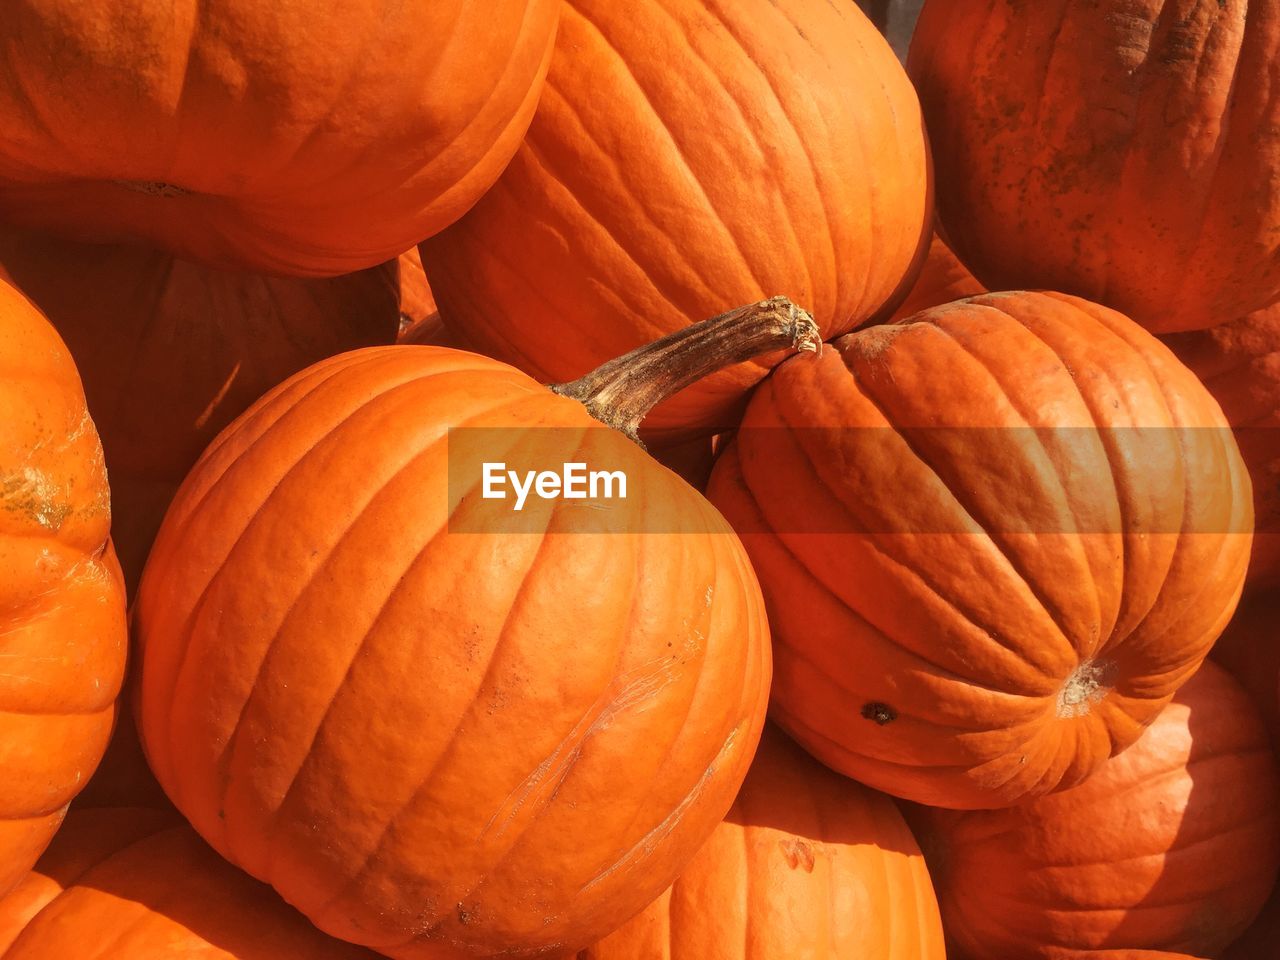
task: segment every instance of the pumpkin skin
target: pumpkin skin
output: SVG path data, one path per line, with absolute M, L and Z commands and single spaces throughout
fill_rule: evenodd
M 783 728 L 831 768 L 896 796 L 947 808 L 999 807 L 1072 786 L 1134 740 L 1202 661 L 1236 607 L 1248 558 L 1252 518 L 1248 475 L 1216 402 L 1159 341 L 1114 311 L 1059 294 L 1005 293 L 983 295 L 847 336 L 811 364 L 784 363 L 756 392 L 735 440 L 717 459 L 707 493 L 743 538 L 765 592 L 776 650 L 771 713 Z
M 1017 0 L 927 0 L 912 40 L 907 69 L 916 83 L 936 159 L 938 217 L 960 259 L 991 289 L 1045 288 L 1076 294 L 1116 308 L 1155 332 L 1204 329 L 1258 309 L 1280 298 L 1280 109 L 1268 93 L 1270 69 L 1280 55 L 1280 5 L 1273 0 L 1106 0 L 1085 4 L 1062 0 L 1028 3 Z
M 419 248 L 443 318 L 479 349 L 550 383 L 572 380 L 617 355 L 721 311 L 768 296 L 786 295 L 813 314 L 826 338 L 850 330 L 905 293 L 925 252 L 931 206 L 927 150 L 914 91 L 888 45 L 854 4 L 812 0 L 573 1 L 565 3 L 548 85 L 525 143 L 496 185 L 466 217 Z M 777 355 L 709 376 L 658 408 L 646 422 L 647 433 L 665 443 L 692 432 L 710 433 L 734 425 L 745 393 L 781 358 Z
M 171 799 L 218 852 L 276 889 L 324 931 L 401 959 L 518 956 L 582 948 L 619 926 L 669 885 L 730 806 L 760 736 L 770 676 L 768 634 L 758 584 L 738 540 L 701 496 L 583 408 L 498 361 L 447 349 L 404 345 L 351 352 L 313 366 L 272 391 L 219 437 L 188 476 L 166 517 L 144 573 L 133 616 L 141 652 L 139 726 L 148 760 Z M 617 465 L 645 495 L 616 502 L 625 529 L 596 533 L 603 511 L 548 510 L 562 501 L 530 503 L 530 533 L 448 533 L 479 500 L 453 505 L 447 492 L 445 430 L 460 423 L 473 427 L 559 426 L 538 453 Z
M 370 951 L 324 936 L 265 887 L 224 862 L 174 813 L 141 808 L 74 811 L 40 863 L 0 905 L 0 960 L 255 960 L 377 960 Z
M 188 259 L 228 268 L 306 276 L 332 276 L 384 263 L 456 219 L 493 183 L 518 146 L 534 111 L 552 49 L 559 4 L 549 0 L 401 4 L 379 0 L 323 6 L 292 0 L 267 4 L 249 0 L 217 0 L 181 9 L 113 0 L 33 0 L 9 11 L 0 27 L 0 45 L 14 52 L 0 76 L 0 218 L 11 224 L 45 229 L 85 241 L 145 241 Z
M 108 539 L 111 515 L 101 446 L 87 410 L 80 380 L 70 355 L 51 326 L 0 272 L 0 454 L 0 686 L 0 895 L 7 891 L 31 867 L 61 823 L 67 806 L 93 772 L 108 742 L 126 659 L 125 600 L 120 568 Z
M 1242 688 L 1211 662 L 1183 687 L 1141 738 L 1079 787 L 1011 809 L 961 812 L 919 808 L 917 834 L 931 866 L 946 928 L 957 958 L 1092 956 L 1095 949 L 1161 949 L 1215 957 L 1255 919 L 1270 893 L 1280 864 L 1280 773 L 1261 722 Z
M 1229 422 L 1236 430 L 1241 451 L 1250 470 L 1254 490 L 1256 522 L 1255 543 L 1247 580 L 1252 588 L 1280 590 L 1280 428 L 1280 331 L 1280 303 L 1235 321 L 1209 330 L 1168 336 L 1165 340 L 1178 357 L 1199 376 L 1221 405 Z
M 684 956 L 718 960 L 832 960 L 864 956 L 878 960 L 942 960 L 944 953 L 941 919 L 922 854 L 896 806 L 889 798 L 827 771 L 778 731 L 768 728 L 734 806 L 677 881 L 645 911 L 593 947 L 579 953 L 578 960 L 660 960 Z
M 897 321 L 909 317 L 920 311 L 986 292 L 984 288 L 960 261 L 941 237 L 935 233 L 931 241 L 924 267 L 907 297 L 890 319 Z
M 111 482 L 114 538 L 131 591 L 135 588 L 156 530 L 177 485 L 218 432 L 270 388 L 316 360 L 357 347 L 394 342 L 399 320 L 396 263 L 329 280 L 277 279 L 254 274 L 216 270 L 139 247 L 78 244 L 30 232 L 0 231 L 0 265 L 55 325 L 79 365 L 90 410 L 101 437 Z

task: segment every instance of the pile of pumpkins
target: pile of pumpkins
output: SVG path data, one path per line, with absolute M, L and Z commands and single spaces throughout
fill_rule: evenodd
M 0 718 L 0 960 L 577 958 L 583 960 L 1276 959 L 1280 950 L 1280 197 L 1280 0 L 926 0 L 905 68 L 852 0 L 359 0 L 353 3 L 24 0 L 0 12 Z M 592 508 L 539 498 L 508 528 L 449 457 L 463 429 L 491 430 L 508 456 L 618 465 L 630 483 L 626 499 Z

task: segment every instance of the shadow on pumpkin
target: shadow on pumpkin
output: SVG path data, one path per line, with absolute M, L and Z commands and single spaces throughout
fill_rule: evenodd
M 949 937 L 951 958 L 977 960 L 993 956 L 1056 957 L 1073 951 L 1153 949 L 1216 957 L 1252 923 L 1272 890 L 1280 863 L 1280 774 L 1263 723 L 1241 687 L 1211 662 L 1186 683 L 1141 739 L 1082 785 L 1019 807 L 993 811 L 944 811 L 913 807 L 909 812 L 931 868 Z
M 6 227 L 0 230 L 0 268 L 49 319 L 68 346 L 78 366 L 92 418 L 103 444 L 113 501 L 113 535 L 131 596 L 154 535 L 177 486 L 214 436 L 270 388 L 313 362 L 354 348 L 395 342 L 401 316 L 398 262 L 331 279 L 278 278 L 204 267 L 143 246 L 82 244 Z

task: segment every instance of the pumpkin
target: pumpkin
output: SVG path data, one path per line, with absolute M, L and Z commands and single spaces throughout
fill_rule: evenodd
M 959 258 L 991 289 L 1046 288 L 1086 297 L 1122 311 L 1154 332 L 1206 329 L 1263 307 L 1280 297 L 1280 125 L 1269 77 L 1280 52 L 1280 4 L 1272 0 L 1100 0 L 1096 2 L 997 0 L 927 0 L 912 41 L 907 70 L 916 83 L 936 160 L 938 217 Z
M 674 884 L 645 911 L 593 947 L 580 953 L 577 960 L 665 960 L 672 957 L 697 957 L 709 960 L 777 960 L 867 957 L 877 960 L 942 960 L 944 955 L 941 919 L 924 860 L 911 833 L 892 800 L 824 769 L 779 732 L 767 730 L 742 788 L 729 813 Z
M 892 320 L 904 319 L 920 311 L 985 292 L 982 286 L 959 260 L 941 237 L 935 233 L 931 241 L 924 267 L 907 297 L 892 316 Z
M 826 339 L 851 329 L 905 294 L 927 243 L 930 205 L 927 151 L 915 93 L 890 48 L 854 4 L 814 0 L 575 0 L 565 3 L 548 85 L 525 143 L 494 188 L 466 217 L 419 248 L 443 319 L 478 348 L 547 382 L 569 380 L 632 348 L 736 305 L 782 293 L 813 313 Z M 780 356 L 731 367 L 707 378 L 654 412 L 646 424 L 648 434 L 663 443 L 733 426 L 746 392 Z
M 110 504 L 101 446 L 87 409 L 81 382 L 68 351 L 49 324 L 0 272 L 0 506 L 0 738 L 0 896 L 31 867 L 61 823 L 67 806 L 96 767 L 107 744 L 125 666 L 126 646 L 125 603 L 120 570 L 109 540 Z
M 1264 592 L 1248 596 L 1211 650 L 1211 658 L 1233 675 L 1249 694 L 1265 721 L 1276 748 L 1280 750 L 1280 614 L 1280 596 Z
M 1216 402 L 1159 341 L 1113 310 L 1048 292 L 985 294 L 841 338 L 818 361 L 782 364 L 755 394 L 735 440 L 717 459 L 707 494 L 738 530 L 761 578 L 775 644 L 774 718 L 829 767 L 890 794 L 941 807 L 997 807 L 1077 784 L 1136 738 L 1198 666 L 1236 607 L 1249 554 L 1252 515 L 1247 472 Z
M 143 808 L 75 810 L 39 864 L 0 905 L 0 960 L 186 960 L 378 960 L 371 952 L 324 936 L 269 890 L 221 860 L 174 813 Z
M 1255 919 L 1270 894 L 1280 863 L 1280 774 L 1260 719 L 1241 687 L 1211 662 L 1184 686 L 1138 741 L 1078 787 L 1014 808 L 990 811 L 918 810 L 918 834 L 930 865 L 955 959 L 998 957 L 1093 957 L 1098 949 L 1155 949 L 1216 956 Z
M 293 275 L 332 276 L 394 260 L 400 253 L 455 220 L 493 183 L 518 146 L 535 108 L 552 50 L 559 3 L 554 0 L 418 3 L 365 0 L 341 5 L 247 0 L 214 0 L 181 8 L 113 0 L 31 0 L 8 10 L 0 29 L 0 45 L 11 52 L 0 78 L 0 220 L 92 241 L 142 240 L 185 258 L 223 267 Z
M 114 520 L 113 532 L 130 588 L 134 588 L 160 520 L 178 484 L 216 434 L 269 388 L 318 359 L 361 346 L 394 342 L 399 319 L 395 264 L 329 280 L 276 279 L 254 274 L 216 270 L 139 247 L 84 245 L 26 232 L 0 230 L 0 265 L 52 321 L 78 362 L 91 413 L 101 435 L 110 477 Z
M 499 361 L 443 348 L 400 346 L 359 350 L 319 363 L 277 387 L 222 433 L 183 482 L 149 558 L 133 613 L 141 654 L 139 721 L 145 753 L 167 794 L 207 841 L 231 861 L 273 886 L 323 930 L 397 958 L 531 955 L 583 948 L 640 910 L 670 884 L 733 802 L 762 728 L 771 668 L 762 598 L 741 544 L 703 497 L 627 439 L 646 409 L 706 369 L 795 343 L 812 350 L 818 344 L 814 323 L 788 304 L 771 301 L 690 328 L 553 391 Z M 574 460 L 622 472 L 629 480 L 626 498 L 531 499 L 523 509 L 480 496 L 481 461 L 549 470 Z
M 1221 405 L 1229 422 L 1233 425 L 1253 482 L 1256 520 L 1255 544 L 1248 575 L 1250 586 L 1266 589 L 1280 589 L 1280 429 L 1280 322 L 1280 303 L 1211 330 L 1173 335 L 1164 339 L 1178 357 L 1198 375 Z

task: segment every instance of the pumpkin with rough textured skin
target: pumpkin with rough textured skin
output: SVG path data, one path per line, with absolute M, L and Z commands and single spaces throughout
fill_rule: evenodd
M 815 315 L 826 339 L 860 325 L 904 292 L 925 249 L 931 219 L 927 149 L 915 93 L 888 45 L 853 3 L 824 0 L 573 0 L 565 4 L 547 87 L 525 143 L 496 185 L 468 215 L 420 249 L 444 321 L 481 350 L 548 382 L 570 380 L 619 354 L 708 316 L 766 296 L 786 295 Z M 702 381 L 656 410 L 645 426 L 653 436 L 730 427 L 746 394 L 778 357 L 740 364 Z
M 127 645 L 124 591 L 120 570 L 109 540 L 110 504 L 101 446 L 87 407 L 79 376 L 67 349 L 44 317 L 10 284 L 0 268 L 0 778 L 0 895 L 9 889 L 38 858 L 63 819 L 67 806 L 95 769 L 106 747 L 124 672 Z
M 0 68 L 0 220 L 93 242 L 142 240 L 183 257 L 219 266 L 290 275 L 332 276 L 384 263 L 461 216 L 493 183 L 520 143 L 537 103 L 554 42 L 557 0 L 503 0 L 412 3 L 384 0 L 319 5 L 298 0 L 215 0 L 177 5 L 108 0 L 27 0 L 9 5 L 0 24 L 0 45 L 10 52 Z
M 1204 658 L 1238 603 L 1249 553 L 1252 516 L 1247 472 L 1220 410 L 1201 384 L 1155 337 L 1114 311 L 1059 294 L 1005 293 L 983 295 L 843 337 L 819 359 L 783 363 L 755 394 L 735 440 L 717 459 L 707 493 L 743 537 L 764 589 L 775 646 L 772 716 L 828 766 L 886 792 L 934 806 L 999 807 L 1078 783 L 1136 738 Z
M 169 501 L 187 471 L 220 430 L 271 387 L 316 360 L 357 347 L 394 342 L 399 321 L 395 263 L 343 277 L 320 280 L 281 279 L 205 267 L 139 247 L 78 244 L 34 233 L 0 230 L 0 265 L 53 323 L 79 365 L 90 412 L 101 437 L 111 483 L 113 535 L 130 590 L 135 589 L 148 550 Z
M 399 346 L 355 351 L 315 365 L 276 388 L 221 434 L 187 478 L 166 517 L 144 573 L 133 616 L 141 653 L 139 724 L 147 757 L 170 798 L 218 852 L 275 888 L 323 930 L 401 959 L 524 956 L 584 947 L 626 920 L 669 885 L 733 802 L 761 732 L 771 671 L 767 627 L 756 578 L 737 538 L 703 497 L 573 400 L 494 360 L 446 348 Z M 562 500 L 530 500 L 520 532 L 468 522 L 490 517 L 469 474 L 451 488 L 451 426 L 510 431 L 508 455 L 609 464 L 628 475 L 634 495 L 587 511 Z
M 1256 521 L 1255 542 L 1248 575 L 1250 587 L 1280 590 L 1280 303 L 1214 329 L 1169 336 L 1164 339 L 1178 357 L 1197 374 L 1220 403 L 1227 418 L 1236 431 L 1241 451 L 1250 470 L 1254 493 Z
M 888 798 L 824 769 L 778 731 L 767 728 L 750 771 L 730 812 L 673 886 L 641 914 L 591 948 L 580 952 L 577 960 L 665 960 L 672 957 L 696 957 L 702 960 L 843 960 L 857 957 L 878 960 L 942 960 L 944 954 L 941 918 L 922 854 L 895 804 Z
M 1280 868 L 1280 772 L 1258 715 L 1243 691 L 1225 672 L 1211 662 L 1181 688 L 1140 739 L 1078 787 L 1011 809 L 961 812 L 919 808 L 910 812 L 932 871 L 954 957 L 981 960 L 994 956 L 1091 958 L 1098 949 L 1159 949 L 1215 956 L 1252 923 L 1267 900 Z
M 941 237 L 935 233 L 931 241 L 925 264 L 909 294 L 891 318 L 896 321 L 910 316 L 923 310 L 986 292 L 984 288 L 960 261 Z
M 0 960 L 342 960 L 377 960 L 370 951 L 324 936 L 268 889 L 224 862 L 174 813 L 142 808 L 73 811 L 41 861 L 0 904 Z
M 1280 57 L 1280 2 L 1270 0 L 1097 0 L 1088 4 L 1065 0 L 927 0 L 911 45 L 907 68 L 916 84 L 937 164 L 937 200 L 940 223 L 961 260 L 991 289 L 1042 288 L 1076 294 L 1116 308 L 1155 332 L 1204 329 L 1261 308 L 1280 297 L 1280 100 L 1271 95 L 1273 65 Z

